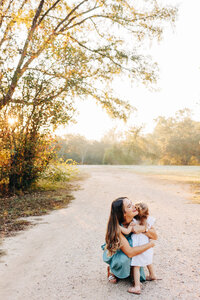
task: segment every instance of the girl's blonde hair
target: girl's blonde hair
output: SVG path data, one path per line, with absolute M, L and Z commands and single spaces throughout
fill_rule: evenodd
M 135 206 L 138 212 L 138 215 L 135 216 L 135 219 L 139 220 L 141 225 L 144 225 L 145 221 L 146 221 L 148 216 L 149 216 L 149 209 L 146 203 L 140 202 L 141 203 L 136 203 Z

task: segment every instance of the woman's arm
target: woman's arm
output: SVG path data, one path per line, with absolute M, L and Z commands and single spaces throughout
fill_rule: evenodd
M 144 233 L 148 238 L 155 240 L 157 240 L 158 237 L 156 232 L 154 228 L 155 227 L 150 227 L 152 228 L 148 229 L 148 231 Z
M 149 249 L 152 247 L 156 246 L 155 245 L 153 241 L 150 241 L 150 242 L 146 244 L 141 246 L 131 247 L 129 244 L 128 240 L 124 237 L 122 233 L 120 235 L 121 246 L 122 245 L 120 249 L 129 257 L 131 258 L 139 254 L 140 254 Z

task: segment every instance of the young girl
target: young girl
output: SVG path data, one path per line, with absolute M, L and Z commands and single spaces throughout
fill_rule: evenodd
M 131 266 L 133 266 L 134 282 L 134 287 L 129 288 L 128 292 L 136 294 L 141 294 L 140 277 L 140 267 L 148 266 L 147 267 L 149 272 L 149 276 L 146 277 L 146 280 L 156 280 L 156 278 L 153 267 L 152 263 L 153 259 L 153 249 L 151 248 L 140 254 L 138 255 L 133 257 L 131 261 Z M 123 234 L 127 234 L 132 231 L 134 231 L 134 227 L 133 224 L 145 225 L 146 229 L 145 233 L 146 232 L 152 227 L 155 221 L 154 217 L 149 216 L 149 212 L 148 207 L 145 203 L 139 203 L 135 205 L 137 210 L 138 210 L 138 215 L 134 217 L 133 222 L 126 229 L 120 226 L 120 228 Z M 145 244 L 149 242 L 149 238 L 144 234 L 143 233 L 135 234 L 133 233 L 131 237 L 132 239 L 133 246 L 140 246 Z

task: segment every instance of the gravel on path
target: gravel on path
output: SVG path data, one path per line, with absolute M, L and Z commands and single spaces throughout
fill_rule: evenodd
M 200 299 L 200 261 L 199 257 L 200 243 L 199 233 L 200 225 L 200 205 L 189 203 L 189 190 L 187 186 L 165 181 L 161 181 L 133 173 L 122 168 L 98 166 L 84 169 L 91 175 L 87 179 L 81 182 L 81 190 L 74 192 L 75 199 L 67 208 L 55 211 L 46 216 L 31 218 L 38 224 L 14 237 L 6 238 L 3 242 L 3 249 L 8 253 L 0 259 L 0 300 L 45 300 L 112 299 L 131 299 L 135 296 L 138 300 L 175 299 Z M 130 285 L 129 280 L 122 280 L 116 285 L 108 284 L 106 276 L 106 265 L 102 260 L 102 251 L 100 247 L 103 243 L 112 200 L 121 196 L 126 196 L 134 202 L 146 202 L 149 206 L 150 212 L 156 219 L 155 227 L 159 237 L 154 250 L 154 263 L 157 275 L 163 279 L 161 281 L 144 283 L 141 296 L 128 294 L 127 290 Z

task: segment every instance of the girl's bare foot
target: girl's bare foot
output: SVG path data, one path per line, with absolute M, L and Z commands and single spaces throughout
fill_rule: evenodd
M 138 294 L 138 295 L 141 294 L 141 290 L 140 286 L 135 286 L 137 287 L 130 287 L 128 290 L 129 293 Z
M 154 276 L 146 276 L 146 281 L 152 281 L 159 280 L 163 280 L 160 278 L 158 278 Z

